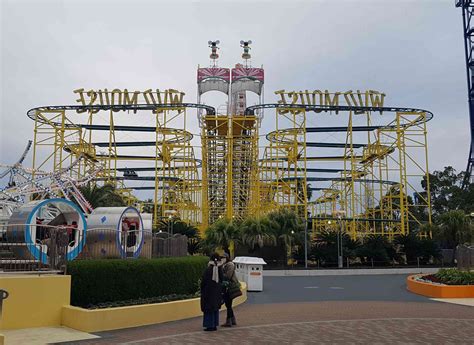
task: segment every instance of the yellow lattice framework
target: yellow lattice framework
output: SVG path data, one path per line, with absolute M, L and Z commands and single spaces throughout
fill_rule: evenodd
M 172 214 L 203 229 L 221 218 L 242 220 L 249 216 L 262 215 L 280 207 L 290 208 L 310 222 L 314 236 L 324 230 L 342 226 L 352 238 L 363 238 L 371 234 L 387 235 L 390 239 L 399 234 L 406 234 L 431 221 L 430 193 L 420 193 L 420 181 L 425 178 L 429 184 L 426 123 L 433 115 L 425 110 L 360 106 L 342 107 L 335 101 L 318 106 L 299 103 L 295 93 L 290 93 L 295 103 L 289 104 L 283 103 L 267 105 L 275 111 L 265 118 L 274 117 L 274 128 L 265 127 L 265 147 L 259 152 L 259 142 L 262 118 L 249 108 L 243 113 L 225 115 L 209 112 L 199 115 L 202 151 L 202 159 L 197 159 L 192 143 L 193 135 L 187 128 L 187 106 L 178 104 L 149 105 L 140 111 L 146 113 L 152 126 L 132 126 L 118 123 L 116 113 L 127 109 L 83 107 L 78 114 L 74 108 L 37 108 L 29 116 L 34 118 L 33 169 L 52 169 L 57 172 L 81 158 L 70 172 L 72 177 L 79 179 L 98 166 L 103 167 L 95 182 L 114 184 L 130 205 L 137 202 L 132 189 L 125 184 L 125 175 L 119 176 L 124 164 L 136 161 L 150 162 L 151 166 L 143 170 L 153 172 L 148 176 L 128 176 L 128 180 L 153 181 L 153 212 L 155 224 L 162 218 Z M 152 141 L 129 142 L 118 141 L 119 132 L 132 131 L 149 132 L 154 137 Z M 344 138 L 338 143 L 329 142 L 327 136 L 323 141 L 313 142 L 312 134 L 338 132 Z M 150 155 L 122 153 L 122 147 L 150 147 Z M 345 126 L 323 126 L 326 116 L 336 118 Z M 99 142 L 96 136 L 97 131 L 105 131 L 106 141 Z M 320 155 L 326 149 L 339 149 L 340 154 Z M 332 178 L 315 174 L 332 173 Z

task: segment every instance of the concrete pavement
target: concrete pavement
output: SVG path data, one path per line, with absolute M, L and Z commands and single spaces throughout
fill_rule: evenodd
M 420 343 L 473 343 L 474 325 L 474 307 L 439 302 L 407 292 L 405 282 L 406 275 L 381 275 L 375 276 L 299 277 L 265 277 L 263 292 L 249 293 L 249 301 L 235 310 L 239 326 L 228 329 L 221 328 L 216 332 L 202 332 L 202 318 L 197 318 L 164 324 L 107 332 L 97 333 L 102 338 L 68 343 L 69 344 L 251 344 L 300 344 L 323 343 L 339 344 L 346 343 L 362 344 L 373 343 L 385 344 Z M 222 311 L 221 320 L 226 316 Z

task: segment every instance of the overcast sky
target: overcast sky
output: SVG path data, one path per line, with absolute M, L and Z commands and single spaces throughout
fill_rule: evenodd
M 33 122 L 25 116 L 27 109 L 42 105 L 74 104 L 76 97 L 71 91 L 78 88 L 144 90 L 150 88 L 174 88 L 186 92 L 185 101 L 196 102 L 196 67 L 209 65 L 208 39 L 221 40 L 220 67 L 230 67 L 241 60 L 240 39 L 252 39 L 252 65 L 265 67 L 265 102 L 274 102 L 277 98 L 272 94 L 276 90 L 326 89 L 336 91 L 373 89 L 386 92 L 386 105 L 424 108 L 432 111 L 436 116 L 429 124 L 430 170 L 452 165 L 459 170 L 465 169 L 469 148 L 469 127 L 461 11 L 452 0 L 409 0 L 269 1 L 178 1 L 166 2 L 137 0 L 121 1 L 89 1 L 1 0 L 1 92 L 0 107 L 1 163 L 13 163 L 33 134 Z M 199 133 L 195 120 L 190 130 Z

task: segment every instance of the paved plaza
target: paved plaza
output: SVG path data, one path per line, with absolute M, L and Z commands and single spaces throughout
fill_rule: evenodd
M 265 292 L 249 293 L 248 302 L 236 309 L 239 326 L 228 329 L 220 329 L 216 332 L 203 332 L 201 326 L 201 318 L 197 318 L 124 330 L 97 333 L 101 338 L 66 343 L 69 344 L 252 344 L 273 344 L 346 343 L 413 344 L 422 343 L 469 344 L 474 343 L 474 307 L 441 302 L 406 292 L 405 275 L 380 275 L 376 276 L 289 277 L 266 277 L 264 283 Z M 226 317 L 223 311 L 220 318 Z

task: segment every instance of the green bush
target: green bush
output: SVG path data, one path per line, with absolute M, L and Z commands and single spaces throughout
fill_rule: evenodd
M 360 259 L 363 264 L 368 264 L 372 262 L 377 265 L 383 264 L 387 264 L 394 261 L 398 261 L 400 255 L 397 253 L 393 243 L 389 242 L 387 238 L 381 235 L 369 235 L 365 240 L 363 244 L 355 250 L 357 255 Z
M 416 232 L 411 232 L 405 235 L 400 235 L 396 237 L 394 243 L 399 246 L 400 253 L 405 254 L 406 264 L 412 265 L 417 263 L 418 258 L 422 264 L 429 264 L 431 259 L 441 259 L 441 252 L 437 243 L 433 240 L 429 238 L 420 238 Z
M 456 269 L 452 268 L 453 269 L 440 269 L 434 276 L 442 283 L 449 285 L 474 285 L 474 272 L 464 271 L 460 271 Z
M 197 284 L 209 260 L 202 256 L 191 256 L 189 257 L 131 260 L 115 259 L 93 260 L 77 260 L 68 263 L 67 271 L 71 276 L 71 305 L 85 307 L 102 303 L 149 298 L 175 294 L 194 294 L 198 288 Z
M 310 258 L 326 264 L 336 264 L 338 260 L 337 255 L 337 251 L 338 235 L 336 231 L 330 231 L 326 230 L 321 232 L 318 237 L 313 243 L 310 249 Z M 358 241 L 352 240 L 350 236 L 346 233 L 342 233 L 340 237 L 342 241 L 343 253 L 344 259 L 354 260 L 361 245 Z M 300 251 L 304 256 L 304 249 Z

